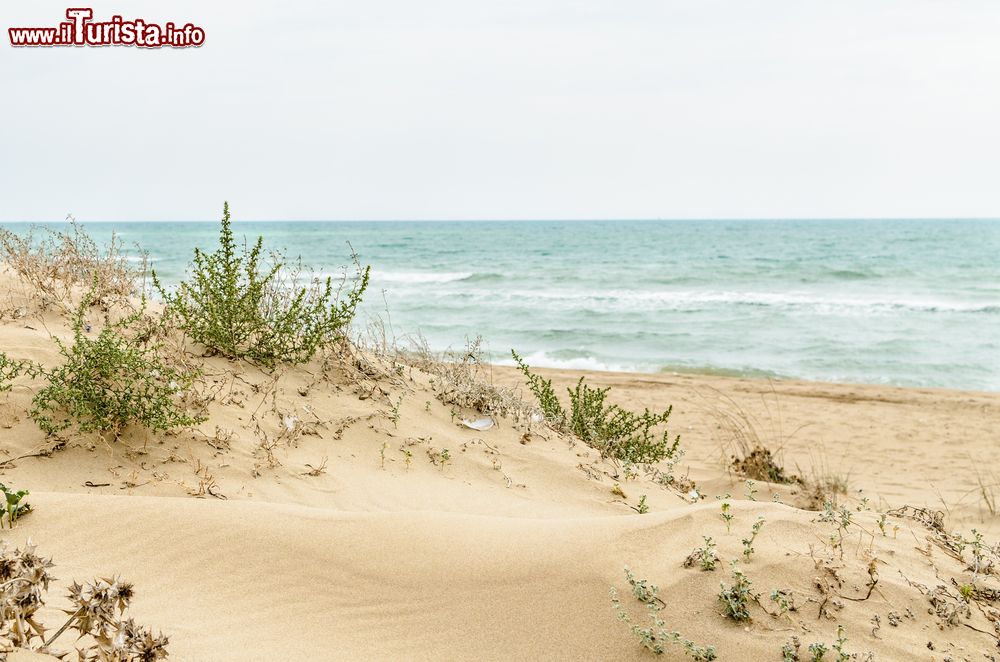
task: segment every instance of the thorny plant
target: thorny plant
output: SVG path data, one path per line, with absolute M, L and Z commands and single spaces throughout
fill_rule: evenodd
M 633 596 L 648 609 L 653 626 L 644 628 L 633 622 L 620 600 L 617 590 L 613 586 L 609 591 L 612 607 L 619 619 L 628 626 L 644 648 L 658 655 L 664 653 L 667 645 L 679 645 L 689 657 L 698 662 L 709 662 L 716 659 L 715 646 L 701 646 L 685 638 L 678 631 L 667 631 L 665 622 L 657 614 L 666 605 L 658 596 L 658 588 L 645 580 L 636 579 L 626 566 L 625 576 L 632 589 Z
M 49 630 L 39 622 L 38 613 L 45 604 L 45 595 L 53 578 L 49 572 L 53 565 L 50 560 L 37 555 L 30 540 L 24 549 L 9 550 L 5 542 L 0 540 L 0 653 L 5 655 L 19 649 L 29 649 L 67 660 L 71 652 L 56 649 L 52 646 L 68 629 L 77 633 L 76 659 L 82 662 L 153 662 L 167 658 L 168 639 L 136 624 L 131 618 L 125 618 L 125 612 L 134 595 L 133 585 L 116 578 L 102 578 L 81 584 L 74 582 L 68 592 L 70 607 L 64 610 L 69 619 L 51 635 L 46 636 Z
M 362 267 L 354 255 L 357 272 L 343 300 L 334 289 L 332 279 L 310 278 L 308 286 L 300 287 L 297 282 L 301 268 L 289 262 L 283 254 L 272 252 L 269 266 L 263 266 L 263 237 L 259 237 L 251 249 L 246 246 L 240 252 L 232 230 L 228 203 L 224 203 L 219 248 L 211 254 L 196 249 L 189 277 L 173 292 L 168 292 L 153 271 L 153 283 L 167 305 L 167 314 L 177 318 L 183 331 L 195 341 L 231 359 L 242 359 L 265 368 L 273 368 L 281 364 L 298 364 L 310 360 L 320 347 L 331 344 L 343 337 L 343 331 L 353 318 L 369 280 L 370 267 Z M 348 277 L 345 272 L 340 289 L 347 285 Z
M 635 464 L 653 464 L 672 457 L 679 451 L 680 437 L 671 438 L 668 430 L 654 431 L 667 423 L 672 410 L 671 406 L 659 414 L 645 409 L 641 414 L 629 411 L 613 404 L 605 404 L 610 388 L 592 388 L 581 378 L 575 387 L 568 390 L 570 406 L 568 411 L 564 410 L 555 395 L 551 382 L 535 375 L 513 349 L 511 355 L 526 377 L 530 388 L 538 400 L 547 420 L 559 429 L 569 431 L 588 445 L 596 449 L 604 456 Z
M 144 317 L 143 307 L 116 323 L 107 324 L 95 338 L 88 337 L 84 316 L 91 300 L 88 295 L 78 308 L 72 320 L 73 340 L 71 346 L 54 337 L 64 363 L 50 371 L 39 370 L 49 382 L 34 396 L 31 417 L 46 433 L 54 434 L 75 425 L 83 432 L 110 432 L 116 439 L 127 425 L 136 424 L 155 431 L 164 431 L 175 427 L 192 425 L 202 421 L 202 417 L 188 415 L 177 401 L 191 385 L 195 375 L 176 370 L 161 359 L 157 352 L 158 346 L 150 341 L 150 332 L 136 331 Z
M 92 303 L 105 309 L 114 304 L 125 304 L 130 297 L 138 293 L 137 281 L 146 274 L 146 257 L 141 252 L 136 261 L 130 261 L 119 238 L 113 235 L 107 247 L 102 250 L 75 220 L 71 220 L 69 230 L 63 231 L 52 228 L 33 228 L 23 236 L 0 228 L 0 259 L 16 273 L 20 280 L 36 292 L 44 307 L 52 304 L 67 312 L 74 310 L 74 296 L 89 287 Z

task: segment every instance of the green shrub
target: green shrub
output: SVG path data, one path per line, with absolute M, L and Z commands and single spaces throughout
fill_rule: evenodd
M 149 341 L 149 333 L 133 333 L 144 314 L 144 306 L 119 322 L 105 326 L 95 339 L 86 335 L 84 316 L 91 300 L 87 297 L 73 316 L 73 341 L 71 345 L 55 339 L 65 363 L 50 371 L 42 371 L 49 383 L 34 397 L 31 418 L 45 431 L 51 434 L 64 430 L 75 424 L 81 432 L 112 432 L 116 439 L 128 424 L 137 424 L 156 431 L 199 423 L 203 419 L 187 415 L 177 402 L 178 396 L 191 385 L 194 375 L 181 372 L 167 365 L 157 354 L 158 347 Z
M 263 237 L 258 237 L 253 247 L 238 251 L 231 226 L 229 207 L 225 202 L 220 233 L 220 247 L 211 254 L 196 249 L 189 279 L 182 282 L 174 293 L 167 292 L 153 271 L 153 283 L 168 306 L 168 313 L 179 319 L 179 325 L 190 338 L 229 358 L 245 360 L 270 369 L 280 364 L 295 364 L 308 361 L 320 347 L 338 338 L 351 320 L 368 284 L 370 267 L 362 267 L 356 262 L 359 271 L 344 299 L 334 290 L 332 279 L 315 280 L 308 286 L 299 288 L 287 274 L 289 263 L 282 254 L 272 253 L 269 265 L 262 265 Z
M 36 376 L 41 373 L 39 366 L 30 361 L 12 359 L 2 352 L 0 352 L 0 393 L 11 389 L 13 380 L 23 375 Z
M 513 349 L 511 353 L 513 358 L 528 381 L 529 388 L 538 400 L 543 413 L 547 421 L 558 427 L 564 426 L 566 419 L 566 415 L 555 393 L 551 380 L 546 380 L 530 371 L 530 369 Z
M 679 450 L 680 436 L 671 439 L 668 431 L 656 432 L 655 428 L 668 422 L 672 407 L 658 413 L 646 409 L 641 413 L 632 412 L 615 405 L 605 404 L 609 388 L 591 388 L 581 377 L 575 388 L 568 389 L 570 407 L 568 416 L 556 396 L 551 382 L 535 374 L 512 349 L 512 355 L 520 369 L 527 377 L 529 387 L 538 399 L 547 420 L 559 428 L 568 430 L 590 446 L 599 450 L 603 456 L 635 464 L 651 464 L 674 456 Z

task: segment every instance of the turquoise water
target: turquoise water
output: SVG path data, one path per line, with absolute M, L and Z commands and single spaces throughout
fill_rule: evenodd
M 513 346 L 533 365 L 593 369 L 688 371 L 1000 391 L 1000 221 L 873 220 L 867 221 L 316 222 L 238 223 L 237 232 L 265 236 L 266 246 L 281 247 L 321 270 L 334 272 L 346 262 L 348 240 L 374 270 L 364 314 L 384 313 L 383 290 L 396 336 L 422 331 L 434 349 L 460 348 L 468 337 L 482 335 L 494 357 L 504 359 Z M 212 247 L 218 227 L 202 223 L 98 223 L 85 226 L 93 236 L 105 240 L 113 230 L 150 251 L 160 276 L 170 283 L 180 278 L 194 246 Z

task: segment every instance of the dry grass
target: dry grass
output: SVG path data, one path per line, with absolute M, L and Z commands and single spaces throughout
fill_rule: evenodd
M 535 406 L 525 402 L 517 389 L 493 384 L 492 365 L 483 362 L 482 339 L 478 337 L 468 342 L 464 351 L 433 354 L 427 347 L 425 342 L 408 355 L 412 364 L 435 376 L 433 386 L 437 398 L 443 403 L 489 415 L 494 415 L 508 418 L 517 423 L 530 423 L 540 419 L 540 413 Z
M 84 293 L 89 291 L 94 304 L 106 309 L 115 304 L 125 304 L 144 287 L 143 279 L 147 270 L 147 261 L 145 253 L 137 251 L 139 262 L 131 263 L 120 239 L 114 235 L 106 248 L 101 248 L 73 219 L 66 230 L 34 227 L 24 236 L 0 228 L 0 258 L 38 297 L 43 309 L 54 306 L 64 311 L 71 311 Z
M 756 481 L 785 484 L 801 482 L 800 478 L 787 472 L 783 465 L 783 451 L 785 446 L 805 425 L 787 432 L 783 423 L 779 398 L 772 385 L 769 392 L 761 396 L 760 400 L 764 413 L 762 417 L 756 416 L 730 396 L 716 389 L 710 389 L 708 395 L 702 393 L 703 407 L 715 423 L 714 433 L 728 471 Z

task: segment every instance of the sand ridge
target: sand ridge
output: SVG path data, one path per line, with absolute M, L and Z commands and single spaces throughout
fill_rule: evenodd
M 487 432 L 467 429 L 460 419 L 476 414 L 438 400 L 434 374 L 374 358 L 308 365 L 274 375 L 186 349 L 204 371 L 197 387 L 210 419 L 194 429 L 159 435 L 131 429 L 119 441 L 74 433 L 48 439 L 27 416 L 34 385 L 21 385 L 0 397 L 3 482 L 30 489 L 34 511 L 3 537 L 17 545 L 29 537 L 54 559 L 60 583 L 118 572 L 136 583 L 135 619 L 171 635 L 171 660 L 496 659 L 610 660 L 653 659 L 612 612 L 608 591 L 615 585 L 632 617 L 645 626 L 644 607 L 632 599 L 622 568 L 659 585 L 666 624 L 729 660 L 781 659 L 780 648 L 792 637 L 831 645 L 841 624 L 848 638 L 847 650 L 882 660 L 979 660 L 998 653 L 988 605 L 955 625 L 945 625 L 928 595 L 940 582 L 953 594 L 969 574 L 936 531 L 900 512 L 879 525 L 880 514 L 907 504 L 944 511 L 948 529 L 997 531 L 996 521 L 973 496 L 977 483 L 972 467 L 997 466 L 1000 394 L 675 375 L 587 374 L 593 384 L 612 387 L 611 399 L 633 408 L 675 406 L 671 429 L 681 434 L 686 456 L 673 472 L 702 497 L 695 499 L 604 459 L 581 442 L 540 425 L 503 419 Z M 785 465 L 807 476 L 829 473 L 846 476 L 847 493 L 838 496 L 854 518 L 837 550 L 830 545 L 839 530 L 818 511 L 804 510 L 806 486 L 757 483 L 751 496 L 744 479 L 727 472 L 721 429 L 711 413 L 722 397 L 771 422 L 779 409 Z M 49 333 L 64 333 L 60 316 L 48 312 L 41 318 L 7 320 L 0 328 L 0 347 L 13 357 L 55 362 Z M 735 559 L 762 596 L 749 624 L 725 619 L 717 595 Z M 714 572 L 682 567 L 683 561 L 707 536 L 716 542 L 721 561 Z M 797 611 L 781 614 L 767 596 L 776 588 L 794 594 Z M 759 517 L 766 521 L 747 561 L 742 540 Z M 498 384 L 521 385 L 518 372 L 498 366 L 489 371 Z M 578 373 L 542 370 L 561 387 L 576 381 Z M 731 531 L 719 514 L 724 499 L 733 505 Z M 668 648 L 664 659 L 683 659 L 680 648 Z M 641 515 L 634 509 L 644 495 L 650 511 Z M 878 585 L 868 591 L 874 566 Z M 979 579 L 994 587 L 995 575 Z

